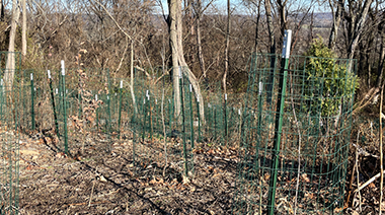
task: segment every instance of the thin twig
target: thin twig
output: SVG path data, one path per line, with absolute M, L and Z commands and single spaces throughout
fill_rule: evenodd
M 301 135 L 299 125 L 296 114 L 295 109 L 293 97 L 294 92 L 293 91 L 293 85 L 292 74 L 290 75 L 291 89 L 291 99 L 293 112 L 295 123 L 297 128 L 298 136 L 298 163 L 297 180 L 296 185 L 295 200 L 294 211 L 294 215 L 298 214 L 297 213 L 298 196 L 299 186 L 300 175 L 301 167 Z
M 362 185 L 355 190 L 354 192 L 358 192 L 363 189 L 371 183 L 378 179 L 379 177 L 380 179 L 381 173 L 381 172 L 377 174 L 370 179 Z
M 358 158 L 356 155 L 356 159 L 353 167 L 352 170 L 351 176 L 349 184 L 349 190 L 346 202 L 346 205 L 349 205 L 351 195 L 352 191 L 352 189 L 355 173 L 356 166 L 358 165 Z M 353 144 L 353 145 L 356 149 L 356 153 L 361 154 L 361 148 L 358 147 L 359 138 L 360 132 L 360 127 L 357 134 L 357 137 L 356 144 Z M 359 186 L 359 183 L 356 185 Z M 352 204 L 353 206 L 353 202 L 352 200 Z
M 95 184 L 95 181 L 93 181 L 93 184 L 90 196 L 88 207 L 92 206 L 91 205 L 92 196 Z
M 163 132 L 164 138 L 163 136 L 164 149 L 165 159 L 165 163 L 163 171 L 163 175 L 165 178 L 165 173 L 167 166 L 167 150 L 166 133 L 165 127 L 164 112 L 164 96 L 165 92 L 163 91 L 165 91 L 163 88 L 162 95 L 161 110 L 162 124 L 163 128 Z
M 357 179 L 357 186 L 359 186 L 360 182 L 359 177 L 360 179 L 359 174 L 358 162 L 359 154 L 358 150 L 356 147 L 356 151 L 355 155 L 356 154 L 355 164 Z M 362 198 L 361 193 L 362 192 L 358 191 L 359 205 L 359 212 L 362 212 Z

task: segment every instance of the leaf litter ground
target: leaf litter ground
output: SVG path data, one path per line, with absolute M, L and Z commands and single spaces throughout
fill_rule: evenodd
M 172 169 L 172 162 L 171 158 L 164 178 L 162 169 L 157 169 L 152 165 L 144 166 L 139 169 L 133 166 L 132 139 L 118 140 L 112 142 L 111 150 L 101 150 L 95 146 L 103 144 L 100 135 L 71 141 L 77 142 L 88 141 L 83 150 L 79 147 L 71 151 L 72 156 L 67 156 L 58 150 L 56 144 L 57 140 L 41 133 L 39 137 L 23 137 L 20 149 L 20 214 L 27 214 L 227 214 L 231 213 L 231 202 L 235 188 L 236 168 L 236 157 L 229 148 L 217 147 L 207 147 L 203 144 L 197 146 L 194 155 L 195 166 L 194 173 L 188 180 L 184 180 L 179 171 Z M 163 142 L 154 141 L 146 144 L 163 146 Z M 177 172 L 172 177 L 168 174 L 173 171 Z

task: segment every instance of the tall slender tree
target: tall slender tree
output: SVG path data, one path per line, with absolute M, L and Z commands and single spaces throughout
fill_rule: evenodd
M 182 4 L 181 0 L 168 0 L 169 15 L 168 19 L 170 38 L 170 44 L 172 55 L 173 77 L 174 101 L 175 111 L 176 117 L 181 113 L 180 90 L 180 75 L 183 75 L 188 78 L 188 79 L 191 84 L 197 98 L 199 98 L 199 111 L 202 122 L 205 122 L 204 111 L 204 103 L 201 92 L 199 81 L 189 68 L 186 62 L 184 57 L 183 44 L 183 37 L 182 14 Z
M 9 40 L 8 56 L 6 64 L 6 71 L 4 76 L 4 80 L 7 87 L 12 87 L 13 82 L 14 78 L 16 65 L 15 66 L 16 61 L 15 46 L 16 31 L 17 27 L 17 23 L 19 19 L 20 13 L 19 5 L 17 0 L 13 0 L 12 3 L 12 12 L 11 29 L 10 33 Z
M 27 17 L 26 4 L 26 0 L 22 0 L 22 55 L 25 56 L 26 56 L 27 52 Z

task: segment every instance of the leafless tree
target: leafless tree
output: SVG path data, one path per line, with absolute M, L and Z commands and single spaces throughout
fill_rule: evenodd
M 15 57 L 16 59 L 15 52 L 15 43 L 16 33 L 17 23 L 19 19 L 20 12 L 19 5 L 17 0 L 13 0 L 12 3 L 12 13 L 11 28 L 9 40 L 8 56 L 6 64 L 6 71 L 4 76 L 4 80 L 7 87 L 12 87 L 14 79 L 16 65 L 15 64 Z

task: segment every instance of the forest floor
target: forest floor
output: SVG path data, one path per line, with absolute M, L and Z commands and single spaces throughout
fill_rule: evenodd
M 130 135 L 122 136 L 121 140 L 113 139 L 107 143 L 108 147 L 103 148 L 106 144 L 105 138 L 99 135 L 88 134 L 84 139 L 73 139 L 69 142 L 71 155 L 67 156 L 58 149 L 58 141 L 49 134 L 40 134 L 21 137 L 20 154 L 20 214 L 153 214 L 232 214 L 232 201 L 236 191 L 237 165 L 239 161 L 236 149 L 216 145 L 198 144 L 194 152 L 194 172 L 186 178 L 180 169 L 174 167 L 175 162 L 170 155 L 166 171 L 156 162 L 142 164 L 138 161 L 137 165 L 133 165 L 133 141 Z M 379 153 L 376 147 L 378 141 L 371 129 L 367 126 L 369 122 L 364 122 L 360 128 L 359 138 L 353 138 L 350 148 L 345 196 L 357 188 L 357 177 L 351 174 L 356 161 L 355 156 L 356 147 L 360 154 L 357 162 L 360 174 L 359 180 L 360 186 L 379 172 Z M 345 204 L 344 214 L 379 214 L 379 178 L 357 193 L 352 192 L 349 203 Z M 144 143 L 151 146 L 163 144 L 158 140 Z M 171 146 L 181 140 L 168 140 Z M 149 151 L 146 156 L 153 157 L 153 152 Z M 76 141 L 80 147 L 71 147 Z M 357 135 L 356 129 L 352 136 Z
M 163 177 L 162 171 L 156 171 L 156 164 L 146 166 L 141 170 L 141 174 L 135 174 L 136 170 L 133 165 L 132 140 L 127 139 L 113 142 L 109 150 L 98 150 L 89 145 L 76 151 L 71 150 L 72 156 L 67 156 L 58 150 L 55 139 L 42 135 L 38 137 L 30 137 L 23 139 L 20 148 L 20 214 L 231 214 L 231 202 L 235 188 L 236 168 L 236 155 L 229 156 L 229 150 L 224 148 L 217 148 L 217 153 L 210 148 L 201 147 L 194 155 L 195 167 L 194 174 L 188 178 L 177 172 L 171 176 Z M 91 142 L 98 144 L 96 136 Z

